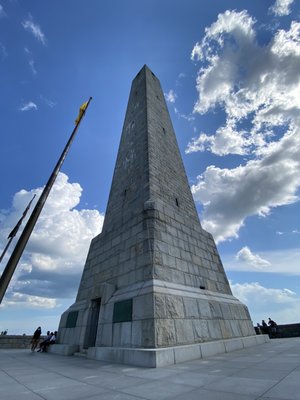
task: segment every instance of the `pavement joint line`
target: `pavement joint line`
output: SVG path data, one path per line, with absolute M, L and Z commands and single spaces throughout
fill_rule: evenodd
M 46 400 L 48 399 L 44 397 L 38 393 L 26 386 L 27 385 L 23 383 L 16 378 L 5 371 L 1 368 L 1 371 L 7 375 L 9 377 L 15 381 L 20 385 L 27 389 L 29 392 L 34 393 L 34 394 L 39 396 L 41 399 Z
M 279 377 L 279 380 L 271 387 L 267 389 L 269 390 L 267 390 L 257 399 L 262 398 L 263 398 L 265 394 L 279 384 L 285 379 L 294 371 L 299 367 L 297 365 L 294 369 L 288 372 L 287 373 L 285 376 L 280 379 Z M 279 400 L 281 399 L 276 399 Z
M 126 392 L 122 392 L 120 389 L 122 388 L 116 389 L 110 388 L 106 386 L 103 386 L 84 381 L 83 379 L 77 378 L 79 379 L 74 379 L 69 376 L 57 371 L 55 373 L 59 374 L 58 375 L 73 381 L 78 382 L 78 381 L 88 386 L 92 387 L 96 387 L 96 388 L 100 386 L 101 388 L 106 390 L 107 391 L 102 394 L 107 393 L 109 393 L 109 391 L 113 391 L 118 393 L 122 395 Z M 110 371 L 111 374 L 112 372 L 115 376 L 116 377 L 111 380 L 115 379 L 117 380 L 119 376 L 119 371 L 117 370 Z M 132 394 L 129 395 L 137 398 L 137 399 L 141 400 L 139 399 L 149 400 L 148 398 L 141 396 L 143 397 L 138 397 Z M 148 379 L 147 377 L 148 383 L 157 381 L 157 379 Z M 44 369 L 49 371 L 50 372 L 54 372 L 50 369 L 45 369 L 47 368 Z M 124 375 L 124 376 L 131 377 L 133 376 L 125 374 Z M 142 384 L 136 386 L 140 386 L 144 384 L 143 382 Z M 55 355 L 50 355 L 54 357 L 55 359 Z M 113 364 L 116 365 L 122 365 L 120 364 Z M 92 397 L 96 395 L 94 395 L 89 396 Z M 180 372 L 176 373 L 177 374 Z

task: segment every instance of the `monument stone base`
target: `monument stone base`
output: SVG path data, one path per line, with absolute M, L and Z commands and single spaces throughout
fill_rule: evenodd
M 101 304 L 99 312 L 98 323 L 93 325 L 97 328 L 97 336 L 94 334 L 94 340 L 90 340 L 91 323 L 93 312 L 93 302 L 85 301 L 76 302 L 62 316 L 59 329 L 58 344 L 79 345 L 79 351 L 86 351 L 90 348 L 114 348 L 146 349 L 169 348 L 203 343 L 213 341 L 249 337 L 254 335 L 253 325 L 247 309 L 240 301 L 230 294 L 213 292 L 194 287 L 153 279 L 147 281 L 140 282 L 115 290 L 107 285 L 99 285 L 98 291 L 94 293 L 94 298 L 101 298 Z M 128 301 L 132 302 L 132 307 L 128 320 L 115 320 L 115 305 L 122 304 Z M 69 315 L 76 313 L 76 327 L 68 325 Z
M 271 340 L 268 335 L 257 335 L 253 336 L 206 342 L 205 343 L 182 346 L 177 346 L 165 348 L 145 349 L 132 348 L 100 347 L 93 347 L 88 349 L 87 354 L 87 358 L 110 362 L 153 368 L 162 367 L 207 357 L 223 353 L 228 353 L 232 351 L 265 343 Z M 53 345 L 49 348 L 49 352 L 64 355 L 71 355 L 78 351 L 78 346 L 59 345 Z

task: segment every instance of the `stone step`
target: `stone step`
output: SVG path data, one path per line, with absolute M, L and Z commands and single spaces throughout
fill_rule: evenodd
M 87 355 L 87 351 L 86 350 L 82 350 L 84 351 L 76 352 L 72 355 L 74 356 L 79 357 L 85 357 L 86 359 Z

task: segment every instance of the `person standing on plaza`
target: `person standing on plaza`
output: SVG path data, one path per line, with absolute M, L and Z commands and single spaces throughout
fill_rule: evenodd
M 42 330 L 41 332 L 41 327 L 38 327 L 35 331 L 32 338 L 31 345 L 32 343 L 31 350 L 33 352 L 34 352 L 36 348 L 39 343 L 41 334 Z
M 270 318 L 268 318 L 269 331 L 270 337 L 275 337 L 277 332 L 277 323 Z

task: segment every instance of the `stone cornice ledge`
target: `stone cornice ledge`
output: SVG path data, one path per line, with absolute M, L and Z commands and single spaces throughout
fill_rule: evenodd
M 168 282 L 154 279 L 150 280 L 136 283 L 119 289 L 115 292 L 110 300 L 116 301 L 120 301 L 131 297 L 144 295 L 150 293 L 164 294 L 168 294 L 178 296 L 182 296 L 206 300 L 215 301 L 222 301 L 227 303 L 240 304 L 240 301 L 232 295 L 216 292 L 211 291 L 190 286 Z

